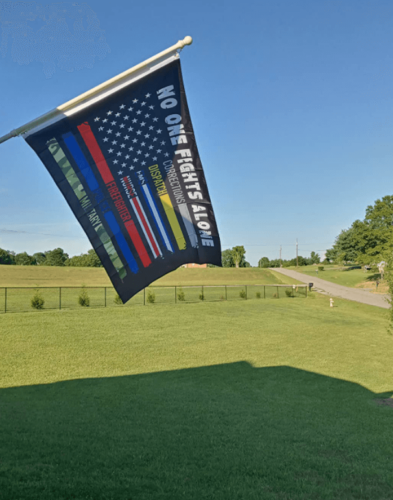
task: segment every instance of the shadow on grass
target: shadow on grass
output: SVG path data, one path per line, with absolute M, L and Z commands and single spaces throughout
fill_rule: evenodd
M 374 273 L 376 274 L 367 275 L 367 276 L 365 280 L 366 281 L 372 281 L 381 280 L 381 274 L 379 273 Z
M 226 499 L 374 499 L 391 498 L 393 481 L 391 462 L 393 446 L 393 408 L 376 404 L 375 399 L 387 398 L 390 394 L 377 395 L 356 384 L 288 367 L 254 368 L 245 361 L 232 364 L 122 377 L 75 380 L 45 385 L 0 389 L 0 498 L 5 500 L 22 499 L 125 499 Z

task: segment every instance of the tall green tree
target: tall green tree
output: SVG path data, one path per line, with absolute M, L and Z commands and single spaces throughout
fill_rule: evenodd
M 45 265 L 50 266 L 64 266 L 69 257 L 67 253 L 66 254 L 62 248 L 56 248 L 56 249 L 49 251 L 45 252 L 46 259 L 45 261 Z
M 92 248 L 85 254 L 83 254 L 69 258 L 65 263 L 66 266 L 77 267 L 102 267 L 102 264 L 96 252 Z
M 26 266 L 31 265 L 35 265 L 36 263 L 35 259 L 31 256 L 26 253 L 28 252 L 22 252 L 24 253 L 20 253 L 16 254 L 15 259 L 15 264 L 18 265 L 22 265 Z
M 354 221 L 350 228 L 342 231 L 337 237 L 333 247 L 326 252 L 326 257 L 329 261 L 333 260 L 338 263 L 357 262 L 364 264 L 376 264 L 382 260 L 388 261 L 393 250 L 393 195 L 387 195 L 381 199 L 377 199 L 373 205 L 369 205 L 366 209 L 365 217 L 363 221 L 359 220 Z
M 12 252 L 0 248 L 0 264 L 7 265 L 11 265 L 15 264 L 15 256 Z
M 235 266 L 233 258 L 232 250 L 231 249 L 227 249 L 223 251 L 222 252 L 222 263 L 223 267 L 233 267 Z
M 244 267 L 246 250 L 245 250 L 244 246 L 236 246 L 232 248 L 232 252 L 234 263 L 236 268 L 243 267 Z
M 270 267 L 269 263 L 270 263 L 269 259 L 266 257 L 262 257 L 258 262 L 258 267 L 262 268 L 266 268 Z
M 38 252 L 33 254 L 33 258 L 35 259 L 37 265 L 42 265 L 45 263 L 46 257 L 44 253 L 42 252 Z

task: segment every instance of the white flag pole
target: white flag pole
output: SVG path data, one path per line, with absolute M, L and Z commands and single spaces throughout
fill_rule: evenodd
M 21 135 L 69 110 L 79 104 L 107 89 L 127 78 L 131 74 L 136 72 L 167 55 L 182 49 L 187 45 L 191 45 L 193 40 L 191 36 L 187 36 L 182 40 L 180 40 L 174 45 L 154 56 L 114 77 L 86 92 L 37 118 L 18 128 L 13 130 L 0 138 L 0 144 L 14 137 Z

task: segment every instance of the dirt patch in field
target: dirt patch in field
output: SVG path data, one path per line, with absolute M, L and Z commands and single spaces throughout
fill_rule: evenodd
M 388 287 L 387 283 L 383 282 L 379 284 L 378 289 L 376 287 L 376 282 L 374 281 L 367 281 L 359 283 L 354 288 L 367 289 L 372 293 L 384 294 L 388 293 Z

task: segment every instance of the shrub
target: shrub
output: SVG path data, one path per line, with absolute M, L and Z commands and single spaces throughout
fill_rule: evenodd
M 324 269 L 324 266 L 318 266 L 318 270 L 321 271 L 325 270 Z
M 44 308 L 45 301 L 41 294 L 41 292 L 37 289 L 36 289 L 34 294 L 30 301 L 31 305 L 31 307 L 36 309 L 39 310 Z
M 154 304 L 155 302 L 155 293 L 153 291 L 149 290 L 148 289 L 147 296 L 147 302 L 151 304 Z
M 204 293 L 202 291 L 199 295 L 199 300 L 204 301 L 205 299 Z
M 114 298 L 114 303 L 117 305 L 123 305 L 123 302 L 118 293 L 117 292 Z
M 90 303 L 90 299 L 87 291 L 85 287 L 83 286 L 80 293 L 78 297 L 78 302 L 80 306 L 85 307 L 89 307 Z
M 185 294 L 183 290 L 181 289 L 180 289 L 177 294 L 177 297 L 178 301 L 185 301 Z
M 256 298 L 259 299 L 261 298 L 261 292 L 256 292 Z
M 240 298 L 245 299 L 247 298 L 247 295 L 245 290 L 241 290 L 239 294 Z
M 278 298 L 278 294 L 276 293 L 274 293 L 273 296 L 273 298 Z
M 294 295 L 293 290 L 290 290 L 286 289 L 285 292 L 286 296 L 289 297 L 294 297 Z

